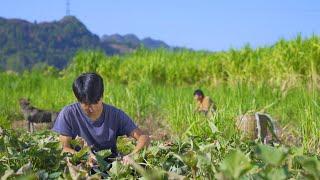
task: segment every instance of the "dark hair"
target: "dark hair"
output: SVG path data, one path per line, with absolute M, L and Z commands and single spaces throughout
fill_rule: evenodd
M 79 102 L 89 104 L 96 104 L 103 96 L 104 89 L 103 80 L 101 76 L 95 73 L 84 73 L 79 76 L 73 83 L 72 87 L 74 94 L 78 100 Z
M 204 96 L 204 94 L 202 90 L 200 89 L 198 89 L 194 91 L 193 95 L 196 96 L 194 95 L 199 95 Z

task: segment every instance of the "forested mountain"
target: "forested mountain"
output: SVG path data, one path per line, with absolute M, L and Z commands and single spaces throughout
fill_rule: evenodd
M 125 53 L 137 49 L 142 45 L 146 48 L 157 48 L 161 47 L 168 48 L 170 47 L 164 42 L 147 38 L 141 40 L 133 34 L 129 34 L 122 36 L 118 34 L 110 35 L 103 35 L 101 39 L 96 35 L 90 32 L 83 23 L 73 16 L 67 16 L 58 21 L 37 23 L 36 21 L 32 23 L 21 19 L 10 19 L 0 18 L 0 68 L 9 70 L 20 71 L 34 66 L 51 65 L 61 69 L 67 65 L 77 51 L 81 49 L 98 49 L 102 50 L 108 55 Z

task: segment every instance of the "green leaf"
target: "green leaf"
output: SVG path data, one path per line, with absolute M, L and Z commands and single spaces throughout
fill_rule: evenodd
M 110 172 L 116 176 L 117 177 L 120 175 L 121 171 L 121 166 L 120 162 L 116 161 L 115 160 L 112 164 L 112 169 L 111 167 Z
M 243 154 L 240 150 L 232 150 L 225 158 L 220 165 L 220 169 L 223 173 L 225 176 L 230 177 L 236 179 L 240 178 L 243 175 L 247 172 L 252 168 L 252 166 L 248 157 Z
M 96 158 L 99 168 L 101 171 L 105 171 L 108 170 L 108 169 L 110 166 L 108 162 L 104 160 L 104 156 L 102 156 L 97 153 L 96 155 L 95 153 Z M 105 153 L 100 153 L 103 154 Z
M 208 121 L 209 125 L 210 128 L 212 133 L 214 134 L 220 131 L 218 129 L 214 122 L 210 121 Z
M 198 159 L 197 160 L 196 152 L 194 151 L 189 151 L 187 152 L 183 155 L 181 157 L 184 163 L 188 166 L 193 168 L 196 167 Z
M 18 175 L 26 174 L 28 172 L 32 170 L 32 166 L 31 162 L 28 162 L 28 163 L 19 168 L 16 173 Z
M 103 158 L 105 158 L 111 155 L 112 153 L 110 149 L 107 149 L 99 151 L 95 154 L 98 155 Z
M 304 173 L 307 177 L 312 177 L 312 179 L 320 179 L 320 164 L 319 160 L 315 157 L 299 156 L 294 159 L 303 167 Z
M 45 171 L 45 170 L 41 170 L 37 172 L 37 177 L 42 180 L 44 180 L 48 179 L 49 175 L 48 177 L 48 172 Z
M 286 155 L 286 153 L 281 150 L 270 146 L 259 144 L 257 150 L 258 157 L 264 162 L 273 166 L 280 166 L 284 159 L 285 159 Z
M 74 154 L 71 159 L 72 164 L 73 163 L 76 163 L 80 161 L 83 157 L 89 153 L 90 149 L 90 147 L 85 147 L 83 148 L 79 151 Z
M 123 154 L 128 154 L 132 152 L 134 150 L 135 146 L 132 142 L 132 140 L 128 138 L 124 137 L 119 137 L 117 140 L 117 147 L 118 151 L 122 153 Z
M 131 172 L 128 166 L 126 166 L 122 165 L 119 161 L 115 161 L 112 163 L 112 167 L 109 171 L 109 173 L 113 178 L 118 179 L 122 177 L 125 178 L 123 177 L 127 177 L 129 176 Z
M 63 173 L 61 172 L 56 172 L 49 174 L 48 178 L 51 179 L 57 179 L 59 177 L 61 177 L 59 176 Z
M 283 168 L 277 169 L 279 168 L 274 168 L 269 172 L 267 173 L 266 178 L 269 180 L 282 180 L 287 179 L 288 175 L 287 177 L 287 171 Z
M 9 178 L 10 176 L 14 174 L 14 171 L 11 169 L 7 169 L 4 174 L 1 178 L 1 180 L 5 180 Z

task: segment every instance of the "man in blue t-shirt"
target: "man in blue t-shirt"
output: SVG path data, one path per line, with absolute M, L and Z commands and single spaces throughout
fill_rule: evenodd
M 64 152 L 75 153 L 76 151 L 70 147 L 70 140 L 78 136 L 85 140 L 88 145 L 92 147 L 93 150 L 98 151 L 104 149 L 111 149 L 113 155 L 116 156 L 117 152 L 116 142 L 118 136 L 126 135 L 132 137 L 138 141 L 132 153 L 123 157 L 123 163 L 128 164 L 131 160 L 130 156 L 136 153 L 140 150 L 148 145 L 150 140 L 148 136 L 143 133 L 134 123 L 128 115 L 121 110 L 102 102 L 104 90 L 103 80 L 102 77 L 95 73 L 86 73 L 81 75 L 74 81 L 72 86 L 74 94 L 78 100 L 78 102 L 64 107 L 58 116 L 52 130 L 60 134 L 59 140 L 62 144 Z

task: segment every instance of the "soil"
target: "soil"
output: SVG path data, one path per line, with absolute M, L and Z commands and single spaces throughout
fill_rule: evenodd
M 139 123 L 139 127 L 147 134 L 149 135 L 152 140 L 167 140 L 171 138 L 171 134 L 169 130 L 170 129 L 168 125 L 166 126 L 164 122 L 166 121 L 162 120 L 158 120 L 150 116 L 142 121 L 144 123 Z
M 11 125 L 12 129 L 16 129 L 25 130 L 27 131 L 28 129 L 28 125 L 27 121 L 23 120 L 15 120 L 17 121 L 13 121 Z M 35 132 L 36 131 L 48 129 L 50 128 L 50 124 L 48 123 L 34 123 Z
M 164 120 L 157 120 L 151 116 L 144 119 L 138 120 L 138 125 L 141 130 L 145 133 L 149 135 L 152 140 L 154 140 L 159 141 L 157 140 L 167 141 L 171 139 L 172 137 L 170 130 L 170 128 L 167 123 L 166 124 Z M 302 143 L 302 139 L 298 137 L 298 135 L 290 130 L 294 129 L 291 125 L 287 125 L 283 127 L 280 126 L 279 123 L 276 123 L 277 135 L 281 142 L 281 143 L 285 144 L 289 146 L 296 145 L 300 146 Z M 27 121 L 23 120 L 17 120 L 12 122 L 12 129 L 28 130 L 28 125 Z M 34 123 L 35 131 L 43 130 L 48 129 L 50 128 L 50 124 L 48 123 Z M 272 139 L 271 134 L 268 134 L 268 140 Z
M 162 123 L 155 119 L 151 117 L 148 117 L 143 120 L 139 120 L 139 122 L 144 122 L 142 123 L 138 123 L 139 128 L 145 133 L 149 135 L 152 140 L 167 140 L 171 138 L 169 130 L 169 127 L 167 127 Z M 27 121 L 23 120 L 15 120 L 11 125 L 12 129 L 28 130 L 28 125 Z M 50 127 L 50 123 L 34 123 L 35 131 L 43 130 L 51 128 Z

